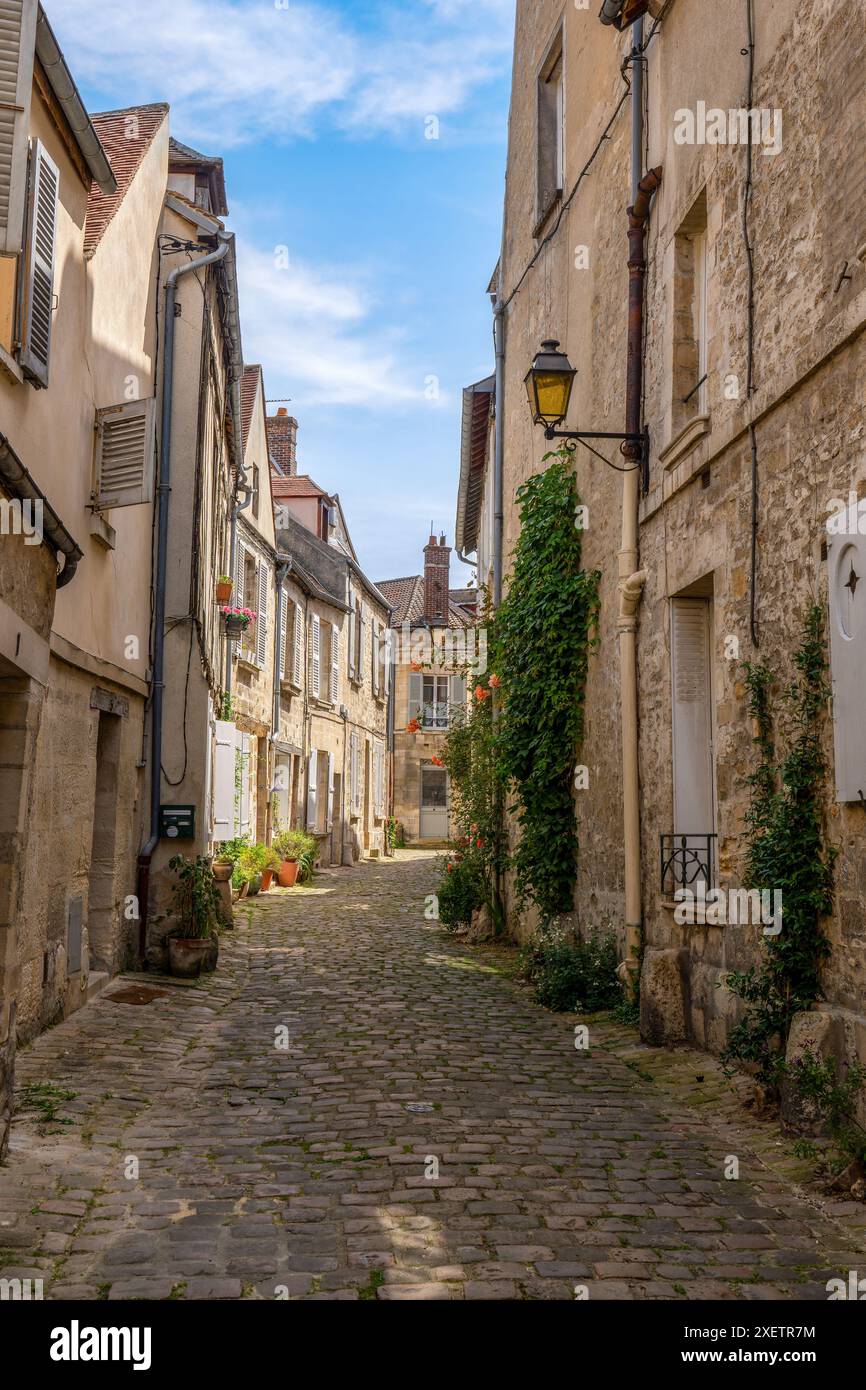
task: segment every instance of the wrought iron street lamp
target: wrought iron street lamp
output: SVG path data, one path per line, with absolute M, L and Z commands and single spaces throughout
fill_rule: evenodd
M 565 419 L 568 412 L 576 370 L 572 367 L 566 354 L 561 351 L 559 340 L 544 340 L 525 379 L 533 422 L 544 426 L 545 437 L 552 440 L 558 438 L 577 441 L 597 439 L 611 439 L 638 446 L 636 467 L 649 456 L 647 432 L 641 433 L 561 430 L 557 428 Z

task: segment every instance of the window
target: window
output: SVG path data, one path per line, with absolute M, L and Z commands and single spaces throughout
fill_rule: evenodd
M 564 184 L 564 120 L 563 39 L 561 29 L 553 42 L 539 74 L 537 100 L 537 222 L 541 224 L 562 192 Z
M 98 510 L 148 503 L 152 500 L 153 493 L 155 426 L 155 400 L 150 398 L 98 410 L 96 414 L 96 450 L 93 507 Z
M 259 514 L 259 498 L 260 494 L 259 471 L 258 465 L 254 463 L 251 467 L 250 474 L 250 479 L 252 491 L 251 510 L 254 517 L 258 520 Z
M 708 260 L 707 247 L 707 217 L 706 196 L 703 192 L 676 233 L 674 255 L 673 320 L 673 429 L 675 434 L 696 416 L 705 414 L 707 409 L 708 338 L 707 323 Z
M 684 839 L 688 849 L 701 854 L 715 827 L 713 720 L 711 692 L 711 600 L 704 597 L 680 597 L 671 601 L 672 721 L 673 792 L 674 835 L 678 843 Z M 708 878 L 713 873 L 709 863 Z
M 425 729 L 448 729 L 449 680 L 448 676 L 424 675 L 422 679 L 421 722 Z

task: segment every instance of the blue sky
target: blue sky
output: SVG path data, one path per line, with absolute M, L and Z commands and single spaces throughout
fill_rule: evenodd
M 156 100 L 169 101 L 174 136 L 225 161 L 231 227 L 237 232 L 245 358 L 263 363 L 268 397 L 291 397 L 288 409 L 299 418 L 299 466 L 342 499 L 359 558 L 373 580 L 419 572 L 430 521 L 453 542 L 462 388 L 492 370 L 491 312 L 485 290 L 499 251 L 514 0 L 150 0 L 145 11 L 110 0 L 44 0 L 47 12 L 88 106 L 94 111 Z M 452 584 L 463 583 L 470 572 L 452 557 Z

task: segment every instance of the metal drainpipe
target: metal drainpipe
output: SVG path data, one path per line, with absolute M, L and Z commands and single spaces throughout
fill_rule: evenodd
M 636 641 L 637 611 L 647 575 L 638 568 L 638 513 L 641 452 L 638 445 L 626 443 L 621 451 L 633 467 L 622 475 L 622 534 L 618 562 L 620 603 L 617 626 L 620 664 L 625 891 L 625 974 L 634 983 L 639 970 L 642 930 L 638 724 L 638 685 Z M 642 178 L 644 126 L 643 121 L 643 19 L 634 25 L 632 56 L 632 203 L 628 210 L 629 280 L 626 404 L 626 432 L 640 434 L 642 418 L 644 299 L 646 266 L 644 241 L 652 197 L 661 180 L 661 167 L 651 170 Z
M 505 348 L 505 309 L 500 297 L 494 307 L 495 391 L 494 444 L 494 544 L 493 567 L 493 607 L 498 608 L 502 599 L 504 509 L 503 504 Z
M 282 633 L 282 587 L 286 577 L 291 569 L 291 561 L 287 560 L 277 565 L 275 569 L 275 632 L 273 678 L 272 727 L 270 742 L 273 754 L 273 773 L 270 786 L 275 787 L 276 775 L 276 744 L 279 740 L 281 705 L 281 693 L 280 654 L 283 640 Z M 272 818 L 272 805 L 269 797 L 268 815 Z M 271 818 L 271 831 L 273 834 L 273 824 Z
M 182 276 L 223 260 L 228 253 L 229 243 L 223 243 L 218 249 L 198 259 L 176 266 L 169 275 L 165 287 L 164 354 L 160 455 L 157 494 L 157 561 L 154 582 L 154 655 L 152 685 L 150 809 L 150 835 L 138 857 L 139 948 L 141 959 L 145 958 L 150 868 L 153 853 L 159 842 L 159 819 L 164 686 L 164 663 L 168 525 L 170 492 L 176 284 Z

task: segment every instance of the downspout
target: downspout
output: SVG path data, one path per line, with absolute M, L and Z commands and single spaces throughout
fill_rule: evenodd
M 494 544 L 493 567 L 493 607 L 498 610 L 502 598 L 503 542 L 504 518 L 503 495 L 505 354 L 505 307 L 497 291 L 493 322 L 495 361 L 494 448 Z
M 141 959 L 145 958 L 150 869 L 153 853 L 159 843 L 159 812 L 161 788 L 161 762 L 164 692 L 164 664 L 169 505 L 170 493 L 176 285 L 181 276 L 224 260 L 230 245 L 226 241 L 215 250 L 198 259 L 176 266 L 169 275 L 165 286 L 164 353 L 160 453 L 157 493 L 157 558 L 154 582 L 154 653 L 152 683 L 151 728 L 150 836 L 138 856 L 137 892 L 139 908 L 139 951 Z
M 393 637 L 388 644 L 387 656 L 388 664 L 387 670 L 388 688 L 387 721 L 388 773 L 387 818 L 389 822 L 393 816 L 394 802 L 394 765 L 395 743 L 395 671 Z M 394 609 L 388 609 L 388 632 L 393 634 Z M 386 853 L 388 846 L 388 835 L 386 830 Z M 345 773 L 344 775 L 344 797 L 345 795 Z
M 626 442 L 621 449 L 631 468 L 623 473 L 621 546 L 618 557 L 619 589 L 619 612 L 617 626 L 620 664 L 624 850 L 625 924 L 625 974 L 634 987 L 640 967 L 642 928 L 638 730 L 638 689 L 636 641 L 637 611 L 648 574 L 638 568 L 638 512 L 642 456 L 640 444 Z M 635 22 L 632 55 L 632 204 L 628 209 L 629 276 L 626 405 L 626 433 L 641 434 L 642 425 L 644 295 L 646 270 L 645 233 L 653 195 L 661 182 L 662 171 L 659 166 L 641 177 L 643 153 L 643 20 Z
M 276 744 L 279 740 L 281 708 L 281 679 L 280 662 L 283 643 L 282 624 L 282 587 L 291 568 L 291 560 L 286 560 L 275 566 L 275 631 L 273 677 L 272 728 L 270 740 L 272 755 L 272 771 L 270 779 L 271 789 L 275 788 L 276 778 Z M 269 797 L 268 814 L 268 823 L 271 827 L 271 839 L 273 834 L 272 811 L 273 791 Z

